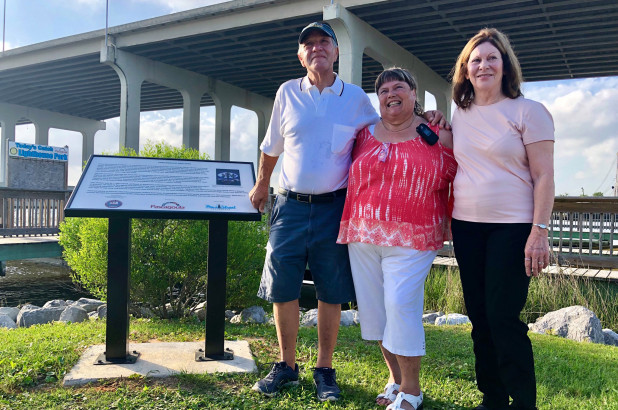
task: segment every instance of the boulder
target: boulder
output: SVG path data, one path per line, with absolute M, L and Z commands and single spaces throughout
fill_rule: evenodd
M 67 307 L 54 307 L 30 309 L 26 310 L 22 309 L 19 314 L 17 323 L 19 327 L 29 327 L 36 324 L 44 324 L 59 320 L 61 315 L 66 308 Z
M 17 322 L 17 317 L 19 313 L 20 309 L 15 307 L 0 307 L 0 315 L 7 315 L 13 322 Z
M 0 328 L 5 328 L 12 329 L 17 328 L 17 326 L 15 322 L 12 318 L 7 315 L 3 314 L 0 314 Z
M 230 319 L 234 317 L 237 313 L 231 310 L 225 310 L 225 317 L 226 319 Z
M 360 313 L 357 311 L 355 311 L 354 318 L 354 322 L 356 325 L 360 325 Z
M 442 312 L 429 312 L 427 313 L 422 315 L 422 322 L 425 323 L 435 324 L 436 319 L 441 316 L 442 316 L 446 315 Z
M 89 312 L 96 311 L 98 307 L 106 303 L 104 302 L 99 300 L 86 298 L 80 298 L 80 299 L 72 304 L 72 306 L 76 306 L 81 308 L 85 310 L 89 313 Z
M 98 307 L 96 312 L 99 319 L 103 319 L 107 317 L 107 304 L 105 304 Z
M 192 308 L 191 313 L 195 316 L 201 321 L 205 320 L 206 316 L 207 308 L 207 304 L 206 302 L 202 302 Z
M 457 313 L 451 313 L 453 314 L 448 314 L 440 316 L 436 318 L 434 324 L 438 326 L 447 325 L 454 325 L 469 324 L 470 322 L 469 318 L 465 315 Z
M 43 307 L 43 308 L 54 307 L 65 307 L 69 305 L 71 303 L 67 303 L 67 301 L 59 299 L 55 299 L 57 300 L 51 300 L 44 304 Z
M 98 320 L 98 314 L 95 310 L 94 312 L 87 313 L 89 320 Z
M 577 341 L 586 341 L 596 343 L 604 343 L 604 337 L 600 321 L 596 315 L 588 309 L 582 306 L 571 306 L 547 314 L 539 318 L 529 327 L 532 332 L 543 334 L 551 334 Z
M 302 318 L 300 321 L 300 326 L 307 327 L 312 327 L 317 325 L 317 320 L 318 312 L 317 308 L 309 310 L 303 314 Z
M 604 338 L 604 343 L 607 345 L 618 346 L 618 333 L 617 333 L 610 329 L 602 329 L 602 331 Z
M 62 322 L 67 322 L 76 323 L 85 321 L 89 319 L 88 312 L 84 309 L 74 305 L 65 308 L 60 316 L 59 321 Z
M 15 322 L 19 325 L 21 318 L 22 315 L 26 312 L 33 310 L 40 309 L 40 308 L 41 307 L 30 304 L 26 304 L 21 307 L 19 312 L 16 318 Z
M 341 312 L 340 326 L 351 326 L 355 324 L 354 318 L 357 311 L 355 310 L 346 310 Z
M 261 324 L 266 323 L 267 317 L 266 319 L 266 314 L 263 308 L 259 306 L 253 306 L 243 310 L 238 316 L 240 316 L 240 323 L 256 323 Z

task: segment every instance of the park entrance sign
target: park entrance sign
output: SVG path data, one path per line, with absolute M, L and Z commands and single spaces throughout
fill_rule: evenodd
M 70 217 L 97 217 L 109 219 L 108 236 L 107 300 L 108 310 L 106 329 L 106 351 L 95 363 L 102 364 L 134 363 L 139 356 L 139 352 L 129 352 L 129 311 L 130 235 L 132 218 L 175 219 L 192 219 L 209 220 L 206 334 L 205 348 L 196 352 L 195 360 L 228 360 L 233 358 L 233 352 L 224 349 L 224 340 L 228 220 L 258 221 L 262 215 L 251 205 L 248 194 L 255 183 L 253 164 L 248 162 L 214 161 L 92 155 L 89 160 L 84 171 L 65 208 L 65 216 Z

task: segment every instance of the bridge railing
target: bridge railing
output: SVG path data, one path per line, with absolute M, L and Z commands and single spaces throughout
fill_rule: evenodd
M 0 213 L 0 237 L 18 236 L 54 235 L 59 233 L 59 224 L 64 218 L 64 206 L 72 191 L 58 190 L 26 190 L 7 188 L 0 188 L 0 198 L 1 202 Z
M 556 197 L 550 223 L 550 238 L 553 249 L 560 265 L 579 266 L 592 266 L 602 268 L 618 268 L 618 197 Z

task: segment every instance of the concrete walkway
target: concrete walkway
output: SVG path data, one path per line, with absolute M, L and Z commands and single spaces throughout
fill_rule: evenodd
M 247 341 L 225 341 L 224 345 L 225 349 L 231 349 L 234 353 L 234 359 L 227 361 L 211 361 L 199 362 L 195 361 L 195 351 L 204 347 L 204 341 L 200 342 L 171 342 L 149 343 L 130 343 L 130 351 L 138 351 L 140 355 L 135 364 L 117 364 L 99 365 L 95 364 L 98 357 L 105 349 L 105 345 L 95 345 L 88 348 L 82 355 L 78 362 L 65 377 L 63 381 L 63 386 L 77 386 L 102 380 L 124 378 L 134 375 L 140 375 L 146 377 L 168 377 L 179 373 L 202 374 L 219 372 L 226 373 L 243 373 L 256 372 L 257 368 Z

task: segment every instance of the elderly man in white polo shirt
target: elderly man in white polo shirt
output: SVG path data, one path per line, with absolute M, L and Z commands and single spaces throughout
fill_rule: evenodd
M 274 364 L 269 374 L 254 385 L 253 390 L 273 397 L 285 384 L 298 384 L 298 366 L 296 362 L 296 342 L 299 325 L 299 299 L 305 267 L 308 263 L 315 284 L 318 303 L 318 354 L 313 376 L 319 401 L 337 400 L 340 395 L 332 365 L 332 356 L 337 340 L 342 304 L 355 300 L 354 290 L 346 245 L 336 244 L 340 220 L 344 204 L 352 149 L 357 132 L 369 124 L 376 123 L 380 119 L 364 91 L 357 86 L 343 82 L 332 69 L 338 56 L 337 40 L 333 29 L 325 22 L 314 22 L 304 28 L 299 37 L 298 59 L 307 72 L 305 77 L 288 81 L 281 85 L 276 95 L 271 120 L 263 142 L 256 184 L 249 194 L 253 206 L 262 211 L 267 200 L 271 174 L 280 155 L 284 154 L 281 169 L 278 194 L 272 211 L 271 228 L 264 268 L 258 296 L 272 302 L 279 345 L 281 362 Z M 443 116 L 436 113 L 436 121 Z

